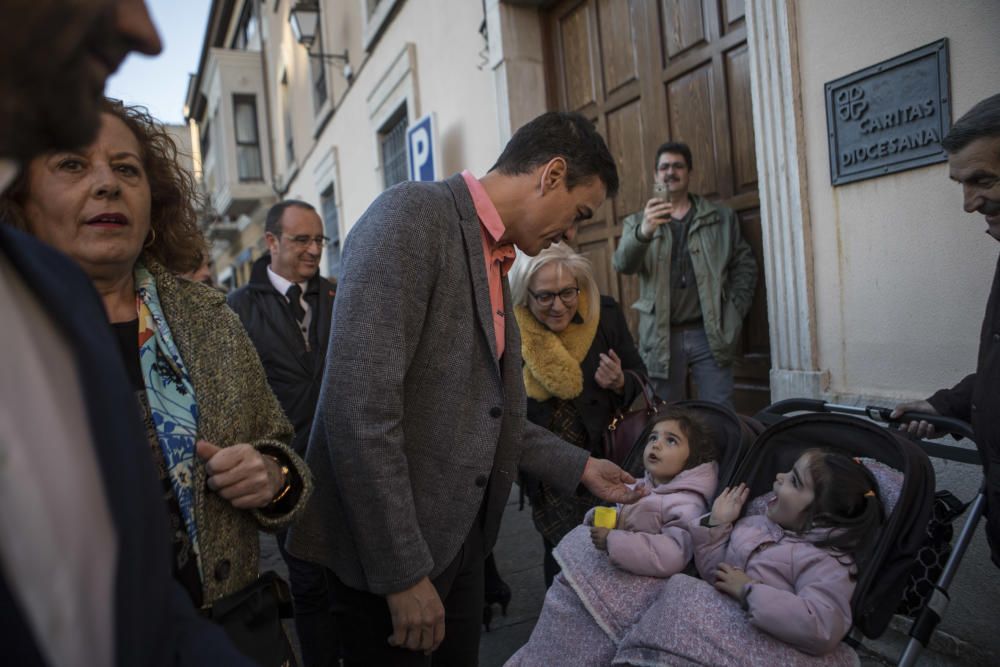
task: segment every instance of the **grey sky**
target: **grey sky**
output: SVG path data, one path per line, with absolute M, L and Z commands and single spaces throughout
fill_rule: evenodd
M 187 90 L 188 75 L 196 70 L 204 37 L 210 0 L 146 0 L 164 45 L 164 51 L 158 56 L 151 58 L 132 53 L 116 74 L 109 79 L 105 94 L 132 104 L 138 104 L 148 107 L 152 115 L 160 121 L 170 123 L 182 123 L 184 98 Z

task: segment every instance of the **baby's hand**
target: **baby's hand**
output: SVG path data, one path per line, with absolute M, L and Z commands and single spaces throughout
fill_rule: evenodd
M 738 600 L 741 600 L 744 586 L 752 580 L 742 569 L 725 563 L 721 563 L 715 573 L 715 588 Z
M 710 523 L 714 525 L 734 522 L 739 516 L 740 511 L 747 499 L 749 494 L 749 488 L 742 483 L 734 488 L 725 488 L 715 501 L 713 505 L 710 519 Z
M 593 544 L 599 551 L 607 551 L 607 537 L 611 529 L 595 527 L 591 527 L 590 532 Z

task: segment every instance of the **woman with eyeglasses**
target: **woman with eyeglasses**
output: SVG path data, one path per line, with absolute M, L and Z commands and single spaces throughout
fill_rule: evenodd
M 598 457 L 604 457 L 603 435 L 616 409 L 629 406 L 642 392 L 641 383 L 625 371 L 630 370 L 645 376 L 646 371 L 627 326 L 621 308 L 613 298 L 599 294 L 590 262 L 564 243 L 551 246 L 534 257 L 519 256 L 509 274 L 514 312 L 521 333 L 524 381 L 528 398 L 528 419 Z M 535 526 L 542 536 L 545 550 L 544 572 L 547 587 L 560 569 L 552 556 L 552 548 L 573 528 L 581 523 L 588 509 L 598 504 L 599 500 L 582 489 L 574 495 L 562 495 L 541 482 L 525 480 L 526 490 L 531 501 Z
M 280 593 L 272 578 L 258 578 L 259 553 L 258 530 L 275 531 L 287 527 L 304 506 L 312 489 L 306 464 L 290 448 L 293 430 L 267 383 L 262 365 L 243 327 L 218 290 L 174 276 L 199 268 L 204 247 L 195 212 L 194 183 L 176 162 L 176 146 L 163 127 L 141 109 L 106 100 L 99 133 L 93 144 L 76 150 L 49 153 L 36 158 L 0 200 L 1 215 L 74 259 L 95 284 L 115 334 L 138 402 L 120 406 L 120 411 L 140 410 L 145 422 L 149 450 L 162 484 L 162 496 L 170 518 L 174 574 L 201 613 L 223 626 L 239 649 L 262 665 L 280 665 L 292 657 L 278 619 Z

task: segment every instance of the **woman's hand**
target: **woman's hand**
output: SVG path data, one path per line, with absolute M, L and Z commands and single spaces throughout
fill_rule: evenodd
M 269 504 L 285 483 L 281 470 L 274 460 L 264 456 L 249 444 L 241 443 L 225 448 L 220 448 L 205 440 L 199 440 L 196 446 L 197 455 L 205 462 L 208 487 L 221 497 L 229 501 L 234 508 L 241 509 L 261 508 Z
M 590 530 L 591 538 L 594 545 L 599 551 L 607 551 L 607 539 L 610 529 L 597 527 L 591 527 Z
M 713 505 L 709 523 L 715 525 L 734 522 L 739 516 L 740 512 L 748 497 L 749 489 L 745 484 L 742 483 L 734 488 L 725 488 L 722 493 L 718 496 Z
M 622 368 L 621 361 L 613 349 L 609 349 L 607 354 L 601 353 L 599 356 L 599 366 L 595 374 L 595 380 L 600 387 L 611 390 L 619 394 L 623 393 L 625 382 L 625 376 Z
M 725 563 L 721 563 L 715 573 L 715 588 L 729 595 L 735 599 L 742 601 L 744 585 L 753 581 L 741 568 L 729 565 Z

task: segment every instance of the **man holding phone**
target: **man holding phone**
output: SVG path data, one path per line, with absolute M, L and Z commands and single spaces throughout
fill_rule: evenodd
M 740 233 L 739 221 L 732 210 L 688 192 L 693 155 L 685 143 L 669 142 L 658 147 L 654 167 L 653 195 L 643 210 L 625 218 L 621 240 L 612 262 L 618 272 L 639 276 L 640 298 L 632 307 L 639 311 L 639 350 L 658 396 L 671 401 L 687 398 L 687 375 L 691 372 L 699 398 L 733 407 L 733 377 L 731 364 L 736 359 L 742 323 L 751 305 L 758 269 L 750 247 Z

